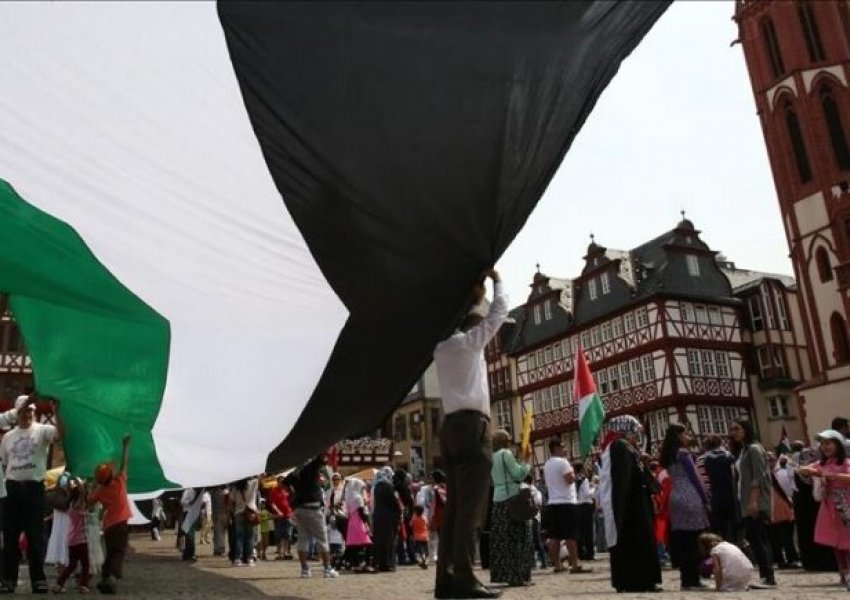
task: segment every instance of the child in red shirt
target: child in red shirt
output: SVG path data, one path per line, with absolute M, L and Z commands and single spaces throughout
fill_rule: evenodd
M 98 485 L 88 496 L 89 504 L 100 502 L 104 509 L 103 527 L 106 555 L 101 574 L 101 580 L 96 587 L 104 594 L 116 594 L 116 579 L 122 576 L 124 559 L 128 542 L 128 522 L 132 515 L 127 492 L 127 462 L 130 434 L 126 434 L 122 441 L 122 456 L 118 475 L 114 475 L 112 462 L 102 463 L 95 468 L 95 479 Z
M 414 515 L 411 520 L 411 524 L 413 531 L 414 547 L 414 551 L 420 566 L 423 569 L 427 569 L 427 562 L 429 554 L 428 544 L 429 540 L 429 532 L 428 521 L 424 514 L 424 507 L 418 505 L 414 507 Z

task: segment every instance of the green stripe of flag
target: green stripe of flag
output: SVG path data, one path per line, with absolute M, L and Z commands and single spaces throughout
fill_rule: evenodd
M 98 462 L 119 457 L 121 437 L 128 431 L 133 435 L 129 476 L 130 492 L 175 486 L 164 478 L 151 433 L 161 405 L 169 362 L 170 324 L 118 281 L 98 260 L 73 228 L 24 201 L 6 181 L 0 179 L 0 236 L 4 247 L 0 255 L 0 291 L 10 294 L 10 304 L 31 356 L 38 392 L 59 398 L 68 433 L 64 445 L 70 471 L 89 477 Z

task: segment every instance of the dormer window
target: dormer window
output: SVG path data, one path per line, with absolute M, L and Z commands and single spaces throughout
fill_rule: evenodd
M 602 274 L 600 278 L 602 293 L 604 295 L 610 293 L 610 286 L 609 275 L 607 272 Z
M 589 296 L 591 300 L 595 300 L 597 298 L 598 294 L 596 280 L 591 278 L 588 282 L 588 286 Z
M 541 322 L 541 308 L 539 304 L 534 306 L 533 310 L 534 324 L 538 326 Z
M 546 321 L 552 319 L 552 301 L 549 299 L 547 299 L 544 304 L 544 317 Z
M 687 255 L 686 259 L 688 274 L 695 277 L 699 276 L 700 274 L 699 264 L 698 257 L 694 255 Z

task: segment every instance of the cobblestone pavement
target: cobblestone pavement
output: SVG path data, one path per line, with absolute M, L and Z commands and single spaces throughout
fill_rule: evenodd
M 212 557 L 210 545 L 198 545 L 199 561 L 195 563 L 182 562 L 175 548 L 173 535 L 165 537 L 159 542 L 153 542 L 146 536 L 138 534 L 131 537 L 132 552 L 128 555 L 124 580 L 120 582 L 119 595 L 126 597 L 178 597 L 205 600 L 216 598 L 253 598 L 367 600 L 427 599 L 433 597 L 433 567 L 424 572 L 418 567 L 400 567 L 397 572 L 369 575 L 344 573 L 337 579 L 322 579 L 319 563 L 313 563 L 313 578 L 300 580 L 297 561 L 260 562 L 255 568 L 233 568 L 224 558 Z M 614 594 L 609 585 L 607 560 L 603 559 L 587 564 L 595 570 L 590 574 L 553 574 L 550 570 L 533 572 L 535 586 L 521 589 L 506 589 L 503 597 L 507 600 L 539 600 L 559 598 L 687 598 L 691 600 L 716 597 L 713 592 L 697 593 L 683 593 L 678 590 L 678 572 L 664 570 L 664 594 L 626 595 Z M 810 573 L 802 571 L 780 571 L 777 575 L 779 586 L 776 590 L 748 592 L 750 600 L 823 600 L 845 597 L 850 598 L 850 594 L 837 585 L 838 577 L 836 573 Z M 486 582 L 488 577 L 485 571 L 479 577 Z M 29 591 L 25 582 L 18 589 Z

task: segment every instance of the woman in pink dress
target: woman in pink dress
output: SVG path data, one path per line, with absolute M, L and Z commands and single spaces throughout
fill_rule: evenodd
M 815 527 L 814 541 L 819 544 L 832 547 L 835 553 L 842 584 L 850 591 L 850 562 L 847 557 L 850 552 L 850 460 L 846 455 L 843 436 L 835 430 L 826 430 L 817 435 L 822 455 L 822 460 L 797 469 L 801 475 L 819 478 L 822 483 L 823 493 Z
M 362 572 L 374 572 L 371 562 L 371 554 L 372 540 L 370 534 L 370 529 L 364 496 L 365 483 L 357 478 L 347 478 L 345 485 L 345 505 L 348 516 L 348 522 L 346 536 L 346 547 L 345 558 L 348 565 Z

